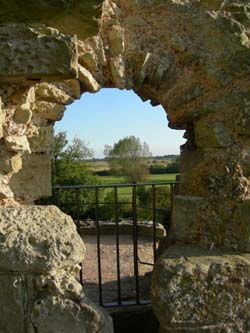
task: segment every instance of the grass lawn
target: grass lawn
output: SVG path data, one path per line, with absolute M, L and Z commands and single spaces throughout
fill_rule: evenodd
M 174 181 L 176 177 L 176 174 L 158 174 L 154 175 L 149 175 L 148 179 L 144 182 L 155 182 Z M 99 176 L 98 179 L 100 180 L 99 184 L 117 184 L 124 183 L 126 182 L 124 177 L 114 176 Z M 129 188 L 124 187 L 126 188 L 119 188 L 118 191 L 118 196 L 123 199 L 127 198 L 131 200 L 132 192 L 132 188 L 128 187 Z M 110 189 L 106 189 L 105 191 L 106 193 L 112 190 Z
M 159 182 L 170 181 L 174 181 L 176 176 L 176 174 L 157 174 L 155 175 L 149 175 L 148 179 L 144 182 Z M 100 183 L 103 184 L 112 184 L 116 183 L 117 184 L 126 182 L 124 177 L 114 176 L 99 176 L 98 179 L 100 179 Z

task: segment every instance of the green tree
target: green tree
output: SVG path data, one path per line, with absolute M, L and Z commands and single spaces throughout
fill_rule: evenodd
M 147 177 L 148 173 L 147 158 L 151 155 L 148 144 L 145 142 L 141 142 L 140 139 L 133 136 L 129 136 L 120 140 L 112 146 L 105 145 L 104 154 L 109 162 L 110 166 L 112 172 L 117 175 L 124 176 L 128 181 L 133 182 L 138 182 L 143 180 Z
M 93 174 L 86 163 L 86 159 L 93 156 L 93 152 L 84 141 L 76 137 L 69 143 L 66 132 L 60 132 L 54 136 L 53 155 L 52 184 L 62 186 L 89 185 L 97 184 L 97 179 Z M 51 203 L 55 203 L 66 213 L 76 218 L 76 190 L 66 190 L 57 190 L 56 194 L 56 198 L 49 198 L 40 203 L 50 204 Z M 88 207 L 85 203 L 94 202 L 94 191 L 88 190 L 79 190 L 80 210 L 80 215 L 83 217 Z

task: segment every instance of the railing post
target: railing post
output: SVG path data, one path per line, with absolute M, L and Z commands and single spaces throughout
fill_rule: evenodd
M 101 306 L 103 305 L 103 301 L 102 282 L 102 278 L 101 259 L 101 251 L 100 234 L 100 230 L 99 211 L 99 194 L 98 187 L 95 187 L 95 213 L 96 221 L 97 239 L 97 248 L 98 266 L 98 274 L 99 292 L 99 302 Z
M 172 222 L 173 212 L 174 196 L 174 184 L 171 183 L 171 204 L 170 219 L 170 227 L 171 229 Z
M 119 227 L 119 221 L 118 202 L 118 194 L 117 187 L 118 186 L 114 187 L 114 206 L 115 214 L 116 232 L 116 253 L 117 271 L 117 279 L 118 297 L 118 305 L 121 305 L 121 288 L 120 269 L 120 246 Z
M 171 221 L 172 217 L 175 191 L 175 185 L 180 184 L 177 182 L 169 182 L 136 184 L 120 184 L 98 185 L 56 186 L 53 189 L 53 194 L 56 202 L 60 205 L 59 199 L 61 199 L 60 191 L 75 191 L 75 204 L 73 204 L 73 213 L 79 234 L 81 230 L 81 205 L 88 204 L 81 202 L 81 190 L 86 189 L 95 190 L 95 202 L 89 203 L 95 207 L 95 219 L 97 235 L 97 254 L 98 274 L 99 296 L 99 305 L 107 307 L 112 305 L 106 303 L 103 295 L 101 251 L 102 250 L 101 243 L 100 205 L 103 203 L 100 200 L 100 188 L 108 189 L 114 189 L 114 200 L 113 205 L 115 221 L 116 257 L 114 265 L 116 265 L 117 273 L 117 290 L 118 302 L 112 303 L 113 306 L 123 306 L 126 302 L 121 301 L 124 293 L 122 289 L 121 272 L 121 260 L 120 262 L 121 247 L 120 240 L 121 242 L 119 216 L 119 187 L 124 188 L 132 188 L 132 200 L 133 222 L 133 251 L 134 257 L 133 261 L 134 271 L 134 276 L 136 296 L 136 304 L 140 305 L 145 304 L 144 300 L 140 299 L 140 268 L 140 264 L 150 265 L 153 266 L 152 261 L 151 263 L 140 261 L 139 256 L 138 220 L 137 191 L 137 186 L 152 186 L 152 207 L 145 207 L 152 212 L 153 228 L 153 249 L 154 263 L 156 259 L 157 245 L 157 215 L 160 210 L 157 206 L 157 186 L 162 185 L 170 186 L 170 191 L 171 211 Z M 83 283 L 83 278 L 82 267 L 81 265 L 80 282 Z M 70 207 L 70 211 L 72 212 L 72 207 Z M 161 211 L 167 211 L 167 209 L 163 210 Z
M 78 189 L 76 189 L 76 219 L 77 231 L 80 236 L 81 236 L 81 232 L 80 215 L 80 190 Z M 80 277 L 79 276 L 81 285 L 83 285 L 83 266 L 81 262 L 80 265 L 80 273 L 79 271 Z
M 59 189 L 54 189 L 56 188 L 52 187 L 52 191 L 53 203 L 55 206 L 59 207 L 59 198 L 58 200 L 59 194 Z
M 139 277 L 138 258 L 138 234 L 137 215 L 137 206 L 136 191 L 136 185 L 133 185 L 132 199 L 133 213 L 133 239 L 134 259 L 134 271 L 136 286 L 136 303 L 139 304 L 140 304 L 139 290 Z
M 152 210 L 153 228 L 153 246 L 154 260 L 154 264 L 156 261 L 156 253 L 157 249 L 156 238 L 156 190 L 155 185 L 152 185 Z

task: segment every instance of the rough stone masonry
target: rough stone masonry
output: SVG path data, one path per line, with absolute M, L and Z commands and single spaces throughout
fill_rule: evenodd
M 250 91 L 249 83 L 250 61 L 250 4 L 243 0 L 65 0 L 28 0 L 24 3 L 17 0 L 0 0 L 0 102 L 0 253 L 1 305 L 0 332 L 40 333 L 44 332 L 112 332 L 111 323 L 107 316 L 90 303 L 75 278 L 75 273 L 84 253 L 84 246 L 76 233 L 72 220 L 53 207 L 38 207 L 32 205 L 35 199 L 50 195 L 51 190 L 50 167 L 54 123 L 62 118 L 67 105 L 74 102 L 85 92 L 96 92 L 103 88 L 133 89 L 143 101 L 150 100 L 153 105 L 161 104 L 166 111 L 170 128 L 185 129 L 187 142 L 181 149 L 181 181 L 180 194 L 175 198 L 172 230 L 161 247 L 161 254 L 155 267 L 152 286 L 152 297 L 154 310 L 161 324 L 161 332 L 208 332 L 223 333 L 250 332 L 250 298 L 249 294 L 250 244 Z

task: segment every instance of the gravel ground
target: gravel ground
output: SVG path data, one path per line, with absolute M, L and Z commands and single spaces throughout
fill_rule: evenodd
M 116 253 L 115 236 L 111 235 L 103 235 L 101 238 L 101 257 L 102 273 L 103 299 L 104 303 L 117 302 L 118 298 L 117 293 L 117 276 Z M 136 294 L 134 272 L 133 239 L 131 235 L 120 235 L 120 258 L 121 292 L 121 296 L 122 300 L 128 302 L 136 300 Z M 98 302 L 99 298 L 98 285 L 97 245 L 96 236 L 83 236 L 87 251 L 85 259 L 83 263 L 83 275 L 85 291 L 93 301 Z M 143 264 L 139 264 L 139 270 L 140 300 L 149 300 L 150 278 L 150 274 L 152 271 L 152 266 Z M 141 261 L 146 262 L 153 263 L 153 243 L 152 238 L 139 237 L 138 242 L 138 253 Z

